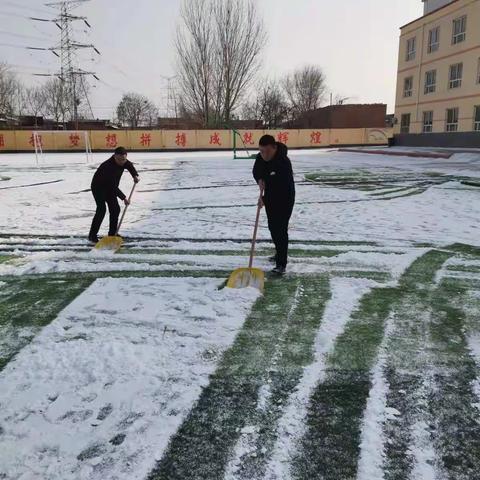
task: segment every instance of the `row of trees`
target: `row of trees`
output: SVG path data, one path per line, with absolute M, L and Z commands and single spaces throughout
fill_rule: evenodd
M 253 100 L 247 101 L 242 105 L 241 112 L 242 117 L 261 120 L 264 126 L 270 128 L 276 127 L 286 122 L 293 122 L 307 112 L 319 108 L 324 99 L 327 88 L 324 75 L 321 69 L 315 66 L 306 66 L 288 75 L 279 81 L 275 80 L 267 80 L 260 82 L 255 90 L 257 93 L 253 96 Z
M 72 102 L 67 91 L 64 87 L 64 83 L 58 78 L 51 78 L 40 86 L 26 87 L 10 69 L 7 64 L 0 64 L 0 118 L 13 119 L 17 116 L 31 115 L 36 118 L 42 116 L 53 120 L 58 123 L 65 123 L 72 115 Z M 154 104 L 144 96 L 133 93 L 123 95 L 116 109 L 117 118 L 121 124 L 133 127 L 144 125 L 152 126 L 156 124 L 158 111 Z M 80 109 L 80 118 L 89 116 Z M 85 84 L 85 93 L 88 88 Z M 80 101 L 76 104 L 80 107 Z
M 180 12 L 180 20 L 174 42 L 176 53 L 176 68 L 175 109 L 181 117 L 188 118 L 205 127 L 220 127 L 234 119 L 260 119 L 266 127 L 275 127 L 287 122 L 293 122 L 306 112 L 320 107 L 327 89 L 325 76 L 319 66 L 306 66 L 278 80 L 259 79 L 259 72 L 268 68 L 268 60 L 262 56 L 268 37 L 255 0 L 183 0 Z M 51 78 L 40 87 L 25 88 L 5 65 L 0 65 L 0 117 L 18 114 L 49 117 L 60 123 L 71 117 L 72 103 L 59 78 Z M 158 111 L 154 103 L 144 96 L 137 93 L 124 94 L 116 109 L 117 120 L 126 127 L 155 126 Z
M 58 79 L 53 78 L 46 81 L 43 85 L 35 87 L 28 87 L 24 86 L 13 72 L 9 68 L 7 64 L 0 64 L 0 117 L 9 118 L 19 115 L 45 116 L 53 119 L 58 122 L 64 121 L 71 106 L 71 102 L 68 102 L 63 87 L 63 83 Z
M 262 55 L 267 39 L 263 21 L 253 0 L 184 0 L 181 8 L 180 21 L 175 40 L 180 110 L 187 116 L 194 119 L 205 127 L 219 126 L 235 118 L 259 119 L 268 127 L 277 126 L 286 121 L 293 121 L 304 113 L 319 107 L 326 92 L 326 79 L 319 66 L 306 66 L 280 80 L 262 80 L 255 84 L 259 72 L 265 64 L 268 69 L 268 60 L 263 60 Z

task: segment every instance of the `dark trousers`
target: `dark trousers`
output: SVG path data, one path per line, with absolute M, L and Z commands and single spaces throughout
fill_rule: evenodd
M 293 210 L 293 205 L 283 206 L 273 206 L 265 203 L 268 221 L 268 225 L 274 245 L 276 249 L 276 262 L 277 266 L 286 267 L 288 260 L 288 245 L 289 241 L 288 230 L 289 221 Z
M 118 222 L 118 218 L 120 213 L 120 207 L 115 193 L 111 193 L 102 191 L 92 190 L 93 195 L 96 203 L 96 211 L 92 223 L 89 236 L 94 237 L 97 235 L 106 213 L 106 204 L 108 205 L 109 215 L 109 231 L 108 235 L 112 236 L 116 235 Z

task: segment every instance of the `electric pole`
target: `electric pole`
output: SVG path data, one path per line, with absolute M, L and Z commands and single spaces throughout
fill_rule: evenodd
M 28 47 L 33 50 L 46 50 L 50 51 L 60 59 L 61 64 L 59 73 L 55 75 L 62 83 L 62 95 L 67 104 L 67 110 L 70 115 L 70 119 L 74 122 L 76 130 L 78 127 L 78 108 L 82 101 L 81 99 L 82 95 L 91 110 L 90 104 L 87 97 L 87 91 L 85 85 L 85 77 L 91 75 L 98 80 L 95 72 L 85 71 L 80 68 L 77 63 L 76 51 L 82 49 L 93 49 L 99 56 L 100 53 L 93 44 L 86 44 L 76 41 L 73 37 L 73 30 L 72 26 L 74 22 L 83 21 L 86 26 L 91 29 L 87 17 L 74 15 L 71 11 L 90 0 L 66 0 L 44 4 L 59 11 L 57 15 L 54 19 L 46 19 L 34 17 L 30 17 L 32 20 L 44 22 L 53 22 L 60 30 L 60 44 L 49 48 L 44 48 Z M 49 76 L 51 75 L 37 74 L 41 76 Z

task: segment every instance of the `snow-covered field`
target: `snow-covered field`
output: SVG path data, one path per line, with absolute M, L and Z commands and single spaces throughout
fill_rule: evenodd
M 480 153 L 456 153 L 449 159 L 416 158 L 320 150 L 290 152 L 297 183 L 297 202 L 290 229 L 291 245 L 289 272 L 282 280 L 268 277 L 263 297 L 253 290 L 231 291 L 222 287 L 231 270 L 246 265 L 258 191 L 251 178 L 252 160 L 231 160 L 231 153 L 131 153 L 142 178 L 124 223 L 125 247 L 116 254 L 92 251 L 85 240 L 95 205 L 88 187 L 95 167 L 108 156 L 95 153 L 93 165 L 77 154 L 48 154 L 37 167 L 33 155 L 0 155 L 0 479 L 206 479 L 284 480 L 477 479 L 480 468 L 480 239 L 478 233 L 480 187 Z M 271 248 L 263 213 L 256 265 L 267 270 Z M 127 193 L 132 181 L 126 172 L 121 187 Z

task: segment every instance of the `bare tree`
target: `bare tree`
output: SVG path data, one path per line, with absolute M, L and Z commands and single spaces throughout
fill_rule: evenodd
M 42 86 L 34 86 L 34 87 L 25 88 L 23 97 L 25 98 L 23 102 L 24 106 L 23 112 L 31 115 L 35 117 L 35 126 L 37 126 L 37 117 L 42 115 L 45 111 L 46 103 L 46 89 Z
M 223 121 L 229 121 L 233 112 L 253 79 L 260 65 L 260 54 L 266 42 L 266 33 L 263 22 L 253 1 L 249 0 L 212 0 L 213 19 L 215 28 L 215 51 L 217 83 L 220 95 L 216 98 L 222 99 L 218 110 Z
M 284 89 L 288 99 L 294 119 L 306 112 L 319 108 L 324 97 L 326 89 L 326 80 L 322 70 L 317 66 L 306 66 L 298 70 L 287 76 L 283 82 Z
M 180 84 L 181 99 L 185 108 L 202 121 L 203 126 L 211 126 L 221 124 L 230 120 L 234 111 L 239 105 L 254 77 L 259 66 L 261 52 L 266 40 L 265 28 L 253 0 L 184 0 L 181 9 L 182 26 L 178 28 L 175 44 L 177 56 L 177 67 Z
M 275 128 L 280 126 L 288 118 L 288 105 L 283 92 L 277 81 L 263 81 L 257 85 L 256 91 L 258 92 L 253 101 L 245 103 L 242 110 L 242 116 L 246 119 L 250 119 L 261 120 L 265 128 Z
M 211 26 L 211 7 L 210 0 L 184 0 L 181 7 L 180 15 L 183 24 L 183 28 L 178 27 L 176 32 L 175 45 L 177 56 L 177 68 L 180 86 L 180 94 L 182 105 L 187 111 L 199 118 L 206 127 L 210 122 L 213 93 L 213 72 L 214 38 Z
M 158 114 L 156 106 L 146 97 L 142 95 L 134 93 L 129 93 L 124 95 L 117 107 L 117 116 L 120 122 L 132 128 L 135 128 L 141 126 L 150 126 L 155 125 Z
M 22 87 L 15 74 L 11 72 L 8 65 L 4 63 L 0 63 L 0 116 L 12 116 L 18 113 L 19 99 Z
M 48 116 L 58 123 L 64 123 L 67 119 L 71 102 L 69 100 L 63 81 L 57 78 L 52 78 L 45 83 L 41 88 L 41 97 L 44 101 L 42 112 L 47 116 Z

